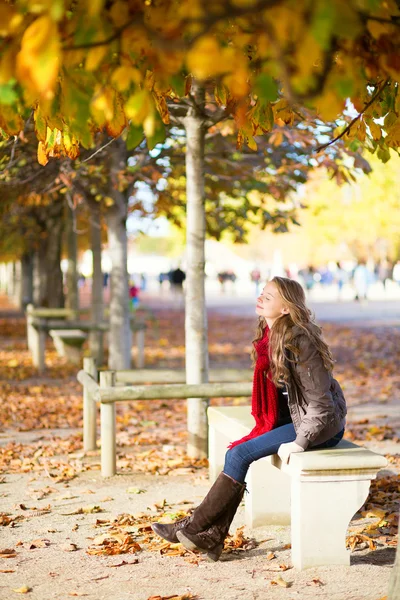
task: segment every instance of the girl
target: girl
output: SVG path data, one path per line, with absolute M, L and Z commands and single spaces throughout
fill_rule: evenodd
M 330 448 L 337 445 L 343 437 L 345 424 L 346 404 L 340 385 L 332 376 L 333 360 L 330 350 L 322 338 L 320 329 L 313 321 L 311 312 L 306 305 L 304 289 L 296 281 L 281 277 L 275 277 L 265 285 L 257 301 L 256 313 L 260 316 L 252 353 L 254 368 L 252 403 L 252 411 L 256 424 L 251 433 L 240 440 L 231 443 L 226 455 L 224 468 L 203 501 L 192 514 L 172 524 L 153 523 L 152 529 L 169 542 L 181 542 L 187 549 L 205 552 L 211 560 L 217 561 L 221 554 L 225 538 L 245 490 L 245 478 L 251 463 L 263 457 L 277 453 L 283 462 L 288 463 L 292 454 L 318 448 Z

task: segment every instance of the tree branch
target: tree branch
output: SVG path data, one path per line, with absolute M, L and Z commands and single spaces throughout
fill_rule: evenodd
M 325 149 L 330 146 L 343 137 L 349 132 L 351 128 L 361 117 L 365 112 L 375 101 L 381 93 L 390 80 L 388 77 L 384 82 L 381 87 L 379 87 L 365 106 L 363 110 L 354 118 L 352 120 L 344 130 L 337 136 L 329 142 L 318 147 L 315 150 L 317 153 Z

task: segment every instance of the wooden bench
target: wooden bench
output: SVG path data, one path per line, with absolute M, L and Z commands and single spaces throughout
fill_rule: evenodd
M 82 347 L 87 338 L 87 334 L 79 329 L 49 329 L 49 334 L 52 338 L 57 352 L 59 356 L 64 357 L 70 362 L 77 365 L 81 364 L 82 354 Z
M 177 399 L 219 397 L 247 397 L 251 394 L 252 384 L 251 380 L 252 370 L 244 369 L 210 369 L 209 374 L 210 383 L 196 384 L 186 384 L 186 374 L 184 370 L 148 369 L 137 370 L 105 371 L 98 373 L 94 359 L 86 356 L 83 361 L 83 370 L 78 372 L 77 378 L 83 387 L 83 430 L 84 451 L 96 450 L 97 427 L 96 422 L 97 403 L 100 403 L 100 423 L 101 469 L 102 476 L 107 477 L 115 475 L 117 463 L 116 432 L 116 403 L 136 400 L 147 401 L 163 399 Z M 188 430 L 189 436 L 195 433 Z
M 368 495 L 371 480 L 376 478 L 378 471 L 386 466 L 387 460 L 383 456 L 349 442 L 342 440 L 334 449 L 312 450 L 292 455 L 288 465 L 283 465 L 277 454 L 258 460 L 251 465 L 246 480 L 249 494 L 245 494 L 246 524 L 251 527 L 273 524 L 291 525 L 292 561 L 295 568 L 302 569 L 325 565 L 350 565 L 350 552 L 346 550 L 346 533 L 349 522 L 365 501 Z M 208 408 L 209 432 L 209 458 L 210 480 L 214 481 L 223 467 L 228 443 L 247 435 L 255 424 L 249 406 L 233 407 L 212 407 Z

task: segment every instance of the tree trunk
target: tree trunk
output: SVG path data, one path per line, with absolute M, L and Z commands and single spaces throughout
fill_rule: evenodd
M 390 578 L 389 585 L 387 600 L 398 600 L 400 597 L 400 553 L 397 547 L 396 555 L 396 559 L 392 569 Z
M 129 287 L 127 265 L 127 235 L 126 226 L 128 198 L 117 189 L 118 172 L 126 167 L 126 149 L 122 140 L 118 140 L 113 144 L 110 156 L 110 193 L 115 203 L 106 211 L 106 218 L 108 233 L 108 247 L 112 264 L 111 269 L 110 325 L 109 340 L 109 368 L 115 370 L 131 369 L 131 339 L 129 301 Z
M 21 306 L 25 311 L 26 305 L 33 303 L 33 253 L 27 253 L 22 255 L 21 260 L 21 279 L 22 277 L 21 286 Z
M 207 314 L 205 300 L 205 217 L 204 194 L 204 146 L 206 129 L 202 118 L 196 112 L 191 107 L 183 121 L 185 126 L 187 138 L 186 165 L 187 225 L 187 264 L 185 330 L 186 356 L 186 383 L 197 384 L 208 381 L 208 353 L 207 330 Z M 190 398 L 187 403 L 188 439 L 187 452 L 190 457 L 206 457 L 208 449 L 208 434 L 207 411 L 209 403 L 208 399 Z M 196 103 L 204 106 L 204 90 L 198 87 L 195 92 Z
M 92 311 L 91 316 L 94 323 L 101 323 L 104 318 L 103 283 L 103 277 L 101 263 L 101 222 L 100 205 L 96 202 L 90 204 L 91 219 L 91 232 L 92 268 Z M 89 340 L 90 354 L 95 358 L 97 366 L 101 366 L 104 360 L 103 353 L 103 333 L 95 331 L 90 333 Z
M 19 308 L 22 308 L 21 298 L 22 292 L 22 283 L 21 262 L 19 261 L 13 263 L 13 304 Z
M 64 204 L 62 200 L 57 200 L 51 205 L 45 208 L 41 221 L 44 230 L 40 242 L 37 254 L 37 266 L 38 270 L 37 277 L 38 285 L 36 301 L 38 305 L 51 308 L 64 307 L 64 302 L 63 283 L 61 267 L 61 256 L 63 221 L 63 208 Z
M 68 263 L 66 278 L 67 285 L 66 302 L 66 307 L 74 311 L 75 315 L 75 318 L 78 318 L 79 304 L 78 279 L 77 268 L 77 236 L 75 228 L 75 222 L 76 220 L 74 211 L 67 201 L 65 208 L 65 235 Z

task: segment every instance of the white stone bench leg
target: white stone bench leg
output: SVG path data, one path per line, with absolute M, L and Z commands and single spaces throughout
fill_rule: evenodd
M 209 430 L 208 444 L 209 446 L 209 475 L 210 483 L 214 482 L 222 470 L 224 466 L 227 447 L 231 439 L 227 437 L 217 429 L 211 426 L 210 425 Z
M 273 466 L 274 456 L 270 456 L 256 461 L 251 465 L 246 479 L 247 487 L 249 493 L 245 495 L 245 514 L 247 526 L 252 528 L 265 525 L 274 524 L 285 525 L 290 524 L 291 516 L 290 502 L 291 486 L 290 477 Z
M 367 498 L 370 485 L 370 480 L 375 478 L 376 473 L 364 475 L 320 476 L 308 476 L 302 475 L 292 478 L 291 504 L 292 502 L 291 520 L 292 560 L 293 566 L 299 570 L 322 565 L 350 565 L 350 553 L 346 548 L 345 542 L 347 528 L 351 519 Z

